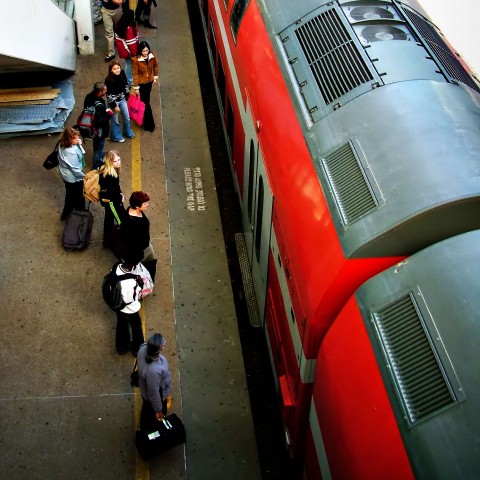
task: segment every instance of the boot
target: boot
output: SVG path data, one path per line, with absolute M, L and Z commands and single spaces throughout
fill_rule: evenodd
M 157 27 L 152 25 L 152 23 L 151 25 L 148 19 L 144 21 L 144 25 L 146 28 L 153 29 L 157 29 Z

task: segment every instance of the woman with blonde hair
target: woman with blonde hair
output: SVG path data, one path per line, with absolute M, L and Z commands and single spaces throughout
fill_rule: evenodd
M 119 153 L 115 150 L 109 150 L 104 154 L 103 164 L 99 169 L 100 203 L 105 209 L 103 245 L 107 248 L 112 248 L 112 231 L 116 222 L 121 222 L 125 214 L 123 203 L 124 199 L 120 186 L 121 159 Z
M 85 210 L 85 203 L 83 195 L 83 180 L 84 174 L 82 169 L 85 165 L 84 160 L 84 152 L 81 137 L 79 131 L 70 127 L 66 127 L 63 131 L 60 138 L 57 153 L 59 162 L 58 169 L 61 177 L 65 185 L 65 200 L 63 210 L 61 216 L 62 221 L 67 219 L 73 209 L 80 210 Z

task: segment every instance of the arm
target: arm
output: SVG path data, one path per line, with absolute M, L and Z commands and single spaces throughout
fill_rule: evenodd
M 136 57 L 132 57 L 132 71 L 134 88 L 137 92 L 138 94 L 139 86 L 139 71 L 138 60 Z
M 153 73 L 154 83 L 157 82 L 158 78 L 159 70 L 159 66 L 158 62 L 157 57 L 158 56 L 154 55 L 153 62 Z

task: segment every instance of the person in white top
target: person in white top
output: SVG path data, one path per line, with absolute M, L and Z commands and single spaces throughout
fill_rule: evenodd
M 124 280 L 120 280 L 121 291 L 123 300 L 125 304 L 123 308 L 116 312 L 117 316 L 116 337 L 116 347 L 117 355 L 123 355 L 127 353 L 130 347 L 134 356 L 136 356 L 140 345 L 144 343 L 144 339 L 141 320 L 139 313 L 141 307 L 140 298 L 141 287 L 136 278 L 127 278 Z M 116 273 L 119 276 L 130 274 L 136 263 L 130 260 L 117 264 Z M 131 341 L 130 338 L 130 333 L 129 326 L 131 330 Z

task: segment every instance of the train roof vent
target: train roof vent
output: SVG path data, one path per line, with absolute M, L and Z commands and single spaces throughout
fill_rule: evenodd
M 338 100 L 342 97 L 342 104 L 361 94 L 371 90 L 382 82 L 374 70 L 369 68 L 370 62 L 358 40 L 352 31 L 341 10 L 337 11 L 338 6 L 329 4 L 308 15 L 289 27 L 280 34 L 289 62 L 295 74 L 300 91 L 313 121 L 317 121 L 327 114 L 342 105 Z
M 361 164 L 356 155 L 350 143 L 332 152 L 321 161 L 322 166 L 334 196 L 335 202 L 345 226 L 359 219 L 377 207 L 378 203 L 367 177 Z
M 326 104 L 330 104 L 353 89 L 367 82 L 372 81 L 373 77 L 336 10 L 329 9 L 296 29 L 295 33 Z
M 452 389 L 446 377 L 438 356 L 433 346 L 424 321 L 417 306 L 412 292 L 397 301 L 381 309 L 374 313 L 374 321 L 380 336 L 384 351 L 387 357 L 395 384 L 396 390 L 412 424 L 441 409 L 456 402 Z
M 403 12 L 411 22 L 421 38 L 426 42 L 426 48 L 433 54 L 433 58 L 439 62 L 444 71 L 444 75 L 448 78 L 451 78 L 464 83 L 478 92 L 480 92 L 480 89 L 472 77 L 459 60 L 457 56 L 452 52 L 433 25 L 428 22 L 417 13 L 407 8 L 403 8 Z

